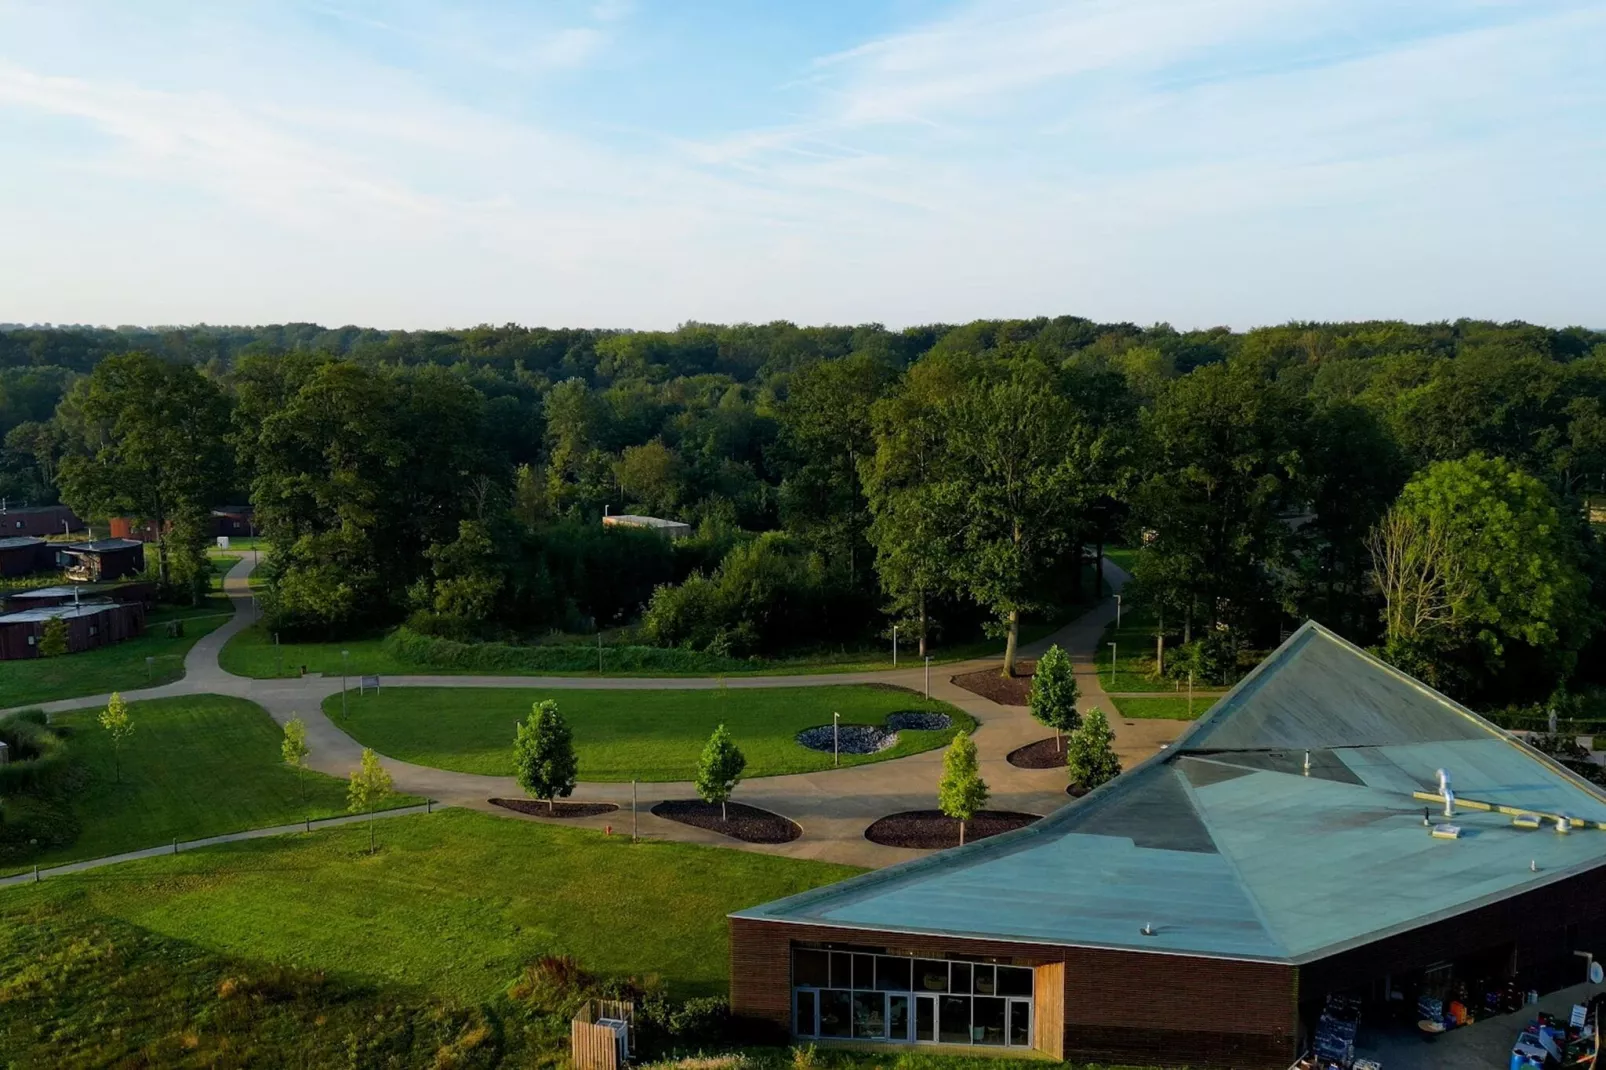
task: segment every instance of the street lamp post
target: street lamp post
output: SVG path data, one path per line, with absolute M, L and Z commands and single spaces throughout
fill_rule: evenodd
M 341 653 L 342 657 L 342 716 L 345 717 L 347 713 L 347 671 L 349 654 L 349 650 L 342 649 Z
M 931 657 L 928 653 L 925 658 L 925 698 L 929 703 L 930 697 L 930 671 Z
M 1120 593 L 1116 593 L 1115 598 L 1117 605 L 1117 615 L 1116 624 L 1118 631 L 1121 625 L 1122 605 L 1122 597 Z
M 1117 643 L 1111 641 L 1110 645 L 1112 652 L 1110 684 L 1113 690 L 1115 684 L 1116 669 L 1117 659 Z
M 833 762 L 834 766 L 839 766 L 839 729 L 840 713 L 833 712 Z
M 892 629 L 892 664 L 895 669 L 897 665 L 897 657 L 898 647 L 897 643 L 898 629 L 895 624 Z

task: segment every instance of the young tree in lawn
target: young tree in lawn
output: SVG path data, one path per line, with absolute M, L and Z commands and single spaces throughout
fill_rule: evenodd
M 38 646 L 39 657 L 56 657 L 68 654 L 68 629 L 65 619 L 60 616 L 55 616 L 46 621 Z
M 575 787 L 577 776 L 577 760 L 573 746 L 571 730 L 558 711 L 556 701 L 544 700 L 534 704 L 526 722 L 517 726 L 514 750 L 516 779 L 530 797 L 549 801 L 549 811 L 555 812 L 555 797 L 569 797 Z
M 696 775 L 695 786 L 700 799 L 710 804 L 719 803 L 722 809 L 722 821 L 728 821 L 727 803 L 745 768 L 746 759 L 731 737 L 724 725 L 720 723 L 710 737 L 701 755 Z
M 985 806 L 989 796 L 989 789 L 979 773 L 979 760 L 976 746 L 968 733 L 960 731 L 954 738 L 944 755 L 943 770 L 939 784 L 939 807 L 943 814 L 960 822 L 960 845 L 964 844 L 966 823 Z
M 395 792 L 391 776 L 382 766 L 376 753 L 370 748 L 363 748 L 360 766 L 351 772 L 348 788 L 348 810 L 353 813 L 369 813 L 370 854 L 376 850 L 373 815 L 379 804 Z
M 1068 776 L 1072 784 L 1091 790 L 1113 779 L 1121 773 L 1121 764 L 1113 749 L 1113 732 L 1103 711 L 1093 707 L 1087 712 L 1080 725 L 1070 736 L 1067 759 Z
M 1082 722 L 1075 704 L 1079 696 L 1071 659 L 1056 643 L 1038 660 L 1032 682 L 1029 700 L 1030 712 L 1036 720 L 1055 730 L 1057 748 L 1063 748 L 1062 732 L 1073 732 Z
M 120 783 L 120 752 L 126 742 L 132 735 L 134 727 L 126 702 L 122 699 L 119 693 L 113 693 L 106 708 L 101 712 L 98 719 L 101 726 L 110 736 L 114 752 L 114 766 L 116 782 Z
M 281 753 L 284 762 L 297 769 L 303 802 L 305 801 L 306 793 L 304 776 L 308 757 L 310 753 L 305 724 L 297 715 L 284 725 Z

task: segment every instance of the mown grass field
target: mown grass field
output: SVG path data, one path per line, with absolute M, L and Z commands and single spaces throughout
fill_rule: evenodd
M 161 607 L 148 615 L 145 634 L 118 644 L 54 658 L 38 658 L 6 662 L 0 673 L 0 709 L 159 685 L 182 679 L 184 659 L 197 640 L 222 625 L 233 614 L 229 600 L 216 595 L 200 607 Z M 166 638 L 166 623 L 175 619 L 185 620 L 185 636 Z M 156 659 L 147 666 L 146 657 Z
M 121 782 L 117 780 L 116 759 L 109 738 L 97 722 L 98 708 L 54 715 L 52 723 L 70 732 L 66 743 L 84 775 L 66 799 L 82 828 L 74 843 L 27 859 L 45 866 L 163 845 L 176 838 L 184 840 L 346 813 L 346 782 L 311 771 L 300 773 L 283 764 L 280 753 L 281 730 L 262 708 L 243 699 L 205 695 L 129 703 L 134 730 L 121 752 Z M 387 805 L 406 805 L 422 800 L 397 795 Z
M 1204 715 L 1220 696 L 1195 694 L 1191 709 L 1186 695 L 1179 697 L 1138 697 L 1114 696 L 1109 700 L 1115 705 L 1119 715 L 1128 719 L 1160 719 L 1193 720 Z
M 851 868 L 723 849 L 626 839 L 460 811 L 381 822 L 378 855 L 368 856 L 366 829 L 350 826 L 195 851 L 0 891 L 0 1046 L 11 1066 L 65 1068 L 115 1066 L 210 1067 L 557 1067 L 567 1055 L 567 1019 L 515 1001 L 506 988 L 541 954 L 574 954 L 587 969 L 606 976 L 661 976 L 671 998 L 724 994 L 727 984 L 727 912 L 850 876 Z
M 667 781 L 692 779 L 701 750 L 716 725 L 724 723 L 747 758 L 747 777 L 812 771 L 832 767 L 832 755 L 803 748 L 793 737 L 804 728 L 830 724 L 836 711 L 844 724 L 881 724 L 891 712 L 931 709 L 949 714 L 956 727 L 941 731 L 901 732 L 898 745 L 878 755 L 842 755 L 842 766 L 895 758 L 945 745 L 959 727 L 972 728 L 974 720 L 954 707 L 899 689 L 865 686 L 672 690 L 547 690 L 515 688 L 382 688 L 378 694 L 347 695 L 347 714 L 342 716 L 340 695 L 325 700 L 324 711 L 351 736 L 380 753 L 409 762 L 472 773 L 510 776 L 514 724 L 528 716 L 533 702 L 553 698 L 573 730 L 581 780 L 597 781 Z

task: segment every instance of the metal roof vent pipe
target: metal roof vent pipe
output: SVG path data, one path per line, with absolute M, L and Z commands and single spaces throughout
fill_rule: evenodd
M 1141 930 L 1142 935 L 1147 936 L 1151 936 L 1155 935 L 1155 931 L 1151 923 L 1145 923 Z
M 1558 815 L 1555 820 L 1555 828 L 1558 833 L 1570 833 L 1571 829 L 1571 823 L 1570 818 L 1565 815 Z
M 1310 752 L 1307 750 L 1304 755 L 1303 768 L 1303 775 L 1309 777 L 1311 770 L 1311 761 Z
M 1444 799 L 1444 817 L 1451 818 L 1455 817 L 1454 807 L 1455 797 L 1450 782 L 1450 776 L 1446 769 L 1441 768 L 1437 770 L 1440 792 Z

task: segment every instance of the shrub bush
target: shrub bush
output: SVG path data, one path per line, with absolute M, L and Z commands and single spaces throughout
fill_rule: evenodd
M 526 672 L 580 673 L 595 671 L 598 665 L 597 647 L 586 645 L 522 645 L 494 642 L 467 642 L 422 634 L 404 625 L 388 635 L 384 644 L 387 653 L 398 660 L 424 667 L 493 673 Z M 690 651 L 647 646 L 605 646 L 602 665 L 607 672 L 720 673 L 746 670 L 758 667 L 758 662 Z
M 46 726 L 39 711 L 24 711 L 0 721 L 0 740 L 6 743 L 11 753 L 9 763 L 0 767 L 0 797 L 19 795 L 48 795 L 63 790 L 74 769 L 74 765 L 62 735 Z

